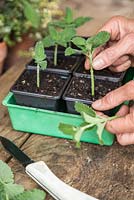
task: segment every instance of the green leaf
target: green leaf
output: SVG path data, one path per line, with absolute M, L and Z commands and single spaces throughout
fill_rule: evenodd
M 14 182 L 13 175 L 13 174 L 10 168 L 7 164 L 0 160 L 0 200 L 35 200 L 39 199 L 40 200 L 44 200 L 45 196 L 45 193 L 43 191 L 35 189 L 35 190 L 28 191 L 24 192 L 24 190 L 23 186 L 12 183 Z
M 61 123 L 60 122 L 58 129 L 59 127 L 59 130 L 65 134 L 74 136 L 75 132 L 76 134 L 77 128 L 77 127 L 72 125 Z
M 9 200 L 10 199 L 14 197 L 14 196 L 23 192 L 24 190 L 24 188 L 23 187 L 19 185 L 13 184 L 14 183 L 14 179 L 13 179 L 14 177 L 12 172 L 10 168 L 7 164 L 0 160 L 0 199 L 5 200 L 7 200 L 7 196 Z
M 54 46 L 54 43 L 51 37 L 50 36 L 46 36 L 42 41 L 44 48 L 52 46 Z
M 4 187 L 5 192 L 6 190 L 6 195 L 10 198 L 8 199 L 13 199 L 15 196 L 20 194 L 23 193 L 24 189 L 23 186 L 15 184 L 9 183 L 10 184 L 5 184 Z
M 67 24 L 71 24 L 69 23 L 73 22 L 73 14 L 72 10 L 68 7 L 66 9 L 65 20 Z
M 83 133 L 85 129 L 84 127 L 80 127 L 76 129 L 78 130 L 77 131 L 74 136 L 74 140 L 76 143 L 76 147 L 79 148 L 80 146 L 80 140 Z
M 63 31 L 59 32 L 57 37 L 55 41 L 57 44 L 62 46 L 67 47 L 67 42 L 71 42 L 69 41 L 73 38 L 71 37 L 74 37 L 76 33 L 75 29 L 69 28 L 64 29 Z
M 44 61 L 39 62 L 39 64 L 42 70 L 45 70 L 47 67 L 47 61 L 46 60 Z
M 75 105 L 75 110 L 80 113 L 84 113 L 83 112 L 91 116 L 92 117 L 96 117 L 96 112 L 90 107 L 82 103 L 78 102 L 76 102 Z
M 102 123 L 98 123 L 97 126 L 97 133 L 99 140 L 100 144 L 103 145 L 104 143 L 102 139 L 102 134 L 106 124 L 106 122 Z
M 67 43 L 63 40 L 59 40 L 58 42 L 57 40 L 57 44 L 63 46 L 63 47 L 67 47 Z
M 25 0 L 22 0 L 24 8 L 24 14 L 26 18 L 30 21 L 32 26 L 36 28 L 38 28 L 40 23 L 40 17 L 39 12 L 38 14 L 36 10 L 35 12 L 35 10 L 29 2 Z
M 50 26 L 49 27 L 49 32 L 50 36 L 53 41 L 54 42 L 58 40 L 59 36 L 58 37 L 59 33 L 58 31 L 57 33 L 57 31 L 54 27 Z
M 80 147 L 80 142 L 82 135 L 84 132 L 85 131 L 90 128 L 94 126 L 95 125 L 90 124 L 92 125 L 87 124 L 86 123 L 84 127 L 84 123 L 82 126 L 81 124 L 78 128 L 77 126 L 77 131 L 74 135 L 74 141 L 76 141 L 76 147 L 80 148 L 78 147 Z
M 14 181 L 13 177 L 14 179 L 14 176 L 10 168 L 7 164 L 0 160 L 0 181 L 6 183 L 6 184 L 9 183 L 13 183 Z
M 84 112 L 81 113 L 81 114 L 85 121 L 86 122 L 90 124 L 93 124 L 94 125 L 100 122 L 100 119 L 102 121 L 104 120 L 96 117 L 93 117 Z
M 84 38 L 80 37 L 76 37 L 72 39 L 72 42 L 77 46 L 85 46 L 86 42 L 86 40 Z
M 69 42 L 70 42 L 70 41 L 76 34 L 76 30 L 73 28 L 68 28 L 64 29 L 61 33 L 61 40 L 63 37 L 63 39 L 66 43 Z
M 66 48 L 65 52 L 65 56 L 69 56 L 74 54 L 77 53 L 77 50 L 74 49 L 70 47 Z
M 62 28 L 66 28 L 66 24 L 67 25 L 65 21 L 66 20 L 56 20 L 54 21 L 49 23 L 49 26 L 56 26 Z
M 37 63 L 44 60 L 46 57 L 44 49 L 43 43 L 44 42 L 40 41 L 36 43 L 34 51 L 35 55 L 34 53 L 34 59 L 35 59 Z
M 75 28 L 75 24 L 73 22 L 69 24 L 63 19 L 64 20 L 57 20 L 50 23 L 49 22 L 49 26 L 55 26 L 63 29 L 66 28 Z
M 76 28 L 79 27 L 89 21 L 93 19 L 92 17 L 80 17 L 76 18 L 73 22 L 74 22 Z
M 7 200 L 6 194 L 4 186 L 5 185 L 0 182 L 0 200 Z
M 11 200 L 44 200 L 46 195 L 45 194 L 43 191 L 37 189 L 33 189 L 35 190 L 27 191 L 23 192 L 22 194 L 18 195 Z
M 100 31 L 97 35 L 90 37 L 92 38 L 88 38 L 86 42 L 88 44 L 86 45 L 91 45 L 92 47 L 92 49 L 94 49 L 105 44 L 105 43 L 109 41 L 110 37 L 110 34 L 108 32 L 104 31 L 101 32 Z

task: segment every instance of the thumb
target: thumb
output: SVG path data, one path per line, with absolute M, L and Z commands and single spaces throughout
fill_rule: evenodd
M 134 33 L 130 33 L 128 34 L 121 39 L 121 40 L 111 47 L 108 48 L 103 51 L 98 55 L 97 55 L 93 61 L 93 65 L 94 69 L 99 70 L 107 67 L 113 64 L 117 59 L 126 54 L 129 54 L 134 55 Z
M 127 133 L 115 135 L 117 136 L 117 140 L 120 144 L 124 146 L 127 145 L 134 144 L 134 132 L 132 133 Z
M 103 98 L 96 101 L 92 104 L 92 107 L 96 110 L 97 110 L 101 111 L 108 110 L 117 106 L 124 102 L 124 101 L 129 100 L 133 100 L 134 98 L 134 80 L 131 81 L 124 85 L 119 88 L 116 89 L 110 92 L 105 96 Z

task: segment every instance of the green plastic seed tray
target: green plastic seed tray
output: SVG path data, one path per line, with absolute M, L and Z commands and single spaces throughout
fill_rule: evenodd
M 10 92 L 5 98 L 3 101 L 3 105 L 7 106 L 12 124 L 12 125 L 15 130 L 32 133 L 36 134 L 40 134 L 50 136 L 67 139 L 72 139 L 72 136 L 63 134 L 58 128 L 58 126 L 60 122 L 69 124 L 78 125 L 83 121 L 80 115 L 71 114 L 60 112 L 51 111 L 47 110 L 34 108 L 30 107 L 22 106 L 16 104 L 13 94 Z M 86 142 L 97 144 L 99 144 L 98 136 L 97 136 L 96 132 L 96 128 L 86 131 L 82 136 L 81 141 Z M 105 130 L 104 129 L 102 136 L 103 142 L 104 140 L 104 145 L 108 145 L 108 146 L 112 145 L 112 144 L 114 140 L 114 135 Z

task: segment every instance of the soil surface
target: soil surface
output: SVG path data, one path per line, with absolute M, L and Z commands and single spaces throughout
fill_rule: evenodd
M 93 101 L 98 99 L 104 96 L 109 92 L 112 90 L 113 90 L 119 86 L 118 83 L 105 81 L 106 80 L 95 80 L 95 95 L 93 98 L 91 95 L 91 80 L 87 78 L 77 77 L 73 77 L 72 81 L 68 90 L 65 96 L 68 97 L 77 99 L 81 99 L 89 101 Z
M 46 95 L 53 96 L 58 96 L 61 91 L 63 88 L 67 80 L 67 77 L 56 74 L 48 73 L 41 71 L 40 74 L 40 80 L 41 80 L 40 84 L 40 88 L 37 88 L 36 81 L 37 76 L 36 74 L 36 70 L 28 70 L 30 71 L 25 71 L 20 77 L 17 81 L 15 85 L 14 85 L 12 89 L 14 90 L 26 92 L 31 93 Z
M 72 71 L 78 62 L 79 59 L 77 57 L 73 56 L 62 56 L 64 57 L 60 56 L 59 57 L 57 61 L 57 66 L 54 66 L 53 57 L 51 58 L 49 58 L 48 63 L 48 68 L 63 69 L 67 70 L 71 70 Z
M 53 56 L 49 56 L 48 60 L 47 58 L 48 65 L 46 71 L 48 71 L 52 69 L 53 71 L 53 69 L 56 70 L 67 70 L 71 72 L 77 65 L 78 63 L 79 65 L 79 60 L 80 58 L 73 56 L 58 56 L 57 64 L 58 65 L 54 66 L 54 60 Z M 36 67 L 36 64 L 33 59 L 27 66 L 28 66 L 28 68 L 32 67 Z
M 94 74 L 95 76 L 99 76 L 103 77 L 102 76 L 106 78 L 106 79 L 111 78 L 116 79 L 118 81 L 122 81 L 123 78 L 125 74 L 125 72 L 114 72 L 110 70 L 107 68 L 108 69 L 98 70 L 94 70 Z M 90 71 L 85 69 L 84 66 L 85 60 L 84 60 L 81 65 L 77 68 L 75 72 L 86 77 L 86 76 L 90 76 Z

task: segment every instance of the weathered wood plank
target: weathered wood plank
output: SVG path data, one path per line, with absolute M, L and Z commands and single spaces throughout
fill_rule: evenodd
M 42 160 L 46 162 L 46 163 L 57 176 L 70 185 L 80 190 L 100 199 L 107 200 L 127 200 L 125 199 L 134 200 L 134 190 L 133 186 L 134 180 L 134 146 L 125 147 L 125 148 L 115 143 L 112 147 L 104 147 L 97 145 L 82 143 L 81 149 L 76 149 L 74 145 L 71 141 L 49 137 L 42 136 L 36 135 L 32 135 L 25 143 L 22 148 L 31 158 L 37 161 Z M 24 170 L 16 161 L 12 160 L 9 164 L 13 169 L 15 173 L 15 178 L 17 183 L 23 184 L 27 188 L 31 188 L 38 187 L 24 172 Z M 48 194 L 47 200 L 53 200 Z
M 25 59 L 23 58 L 18 64 L 12 67 L 5 73 L 0 77 L 0 105 L 3 99 L 9 91 L 11 87 L 18 77 L 22 72 L 24 69 L 24 65 L 28 60 L 29 59 Z
M 14 130 L 12 128 L 8 114 L 9 113 L 5 113 L 5 115 L 2 119 L 1 121 L 0 119 L 0 136 L 4 136 L 4 137 L 8 138 L 13 141 L 19 146 L 21 146 L 26 140 L 29 136 L 29 134 L 25 134 Z M 0 145 L 0 160 L 7 161 L 8 158 L 9 160 L 10 155 L 7 153 L 6 152 L 3 148 L 1 144 Z
M 8 113 L 7 108 L 2 105 L 2 101 L 7 94 L 9 92 L 10 88 L 14 82 L 18 77 L 24 69 L 24 63 L 27 61 L 23 59 L 21 59 L 19 65 L 14 66 L 7 71 L 4 75 L 0 77 L 0 135 L 3 136 L 4 136 L 14 141 L 17 145 L 21 146 L 24 142 L 29 136 L 29 134 L 24 134 L 13 130 L 11 125 Z M 5 161 L 10 158 L 9 154 L 7 154 L 0 144 L 0 159 L 3 159 L 1 160 Z

